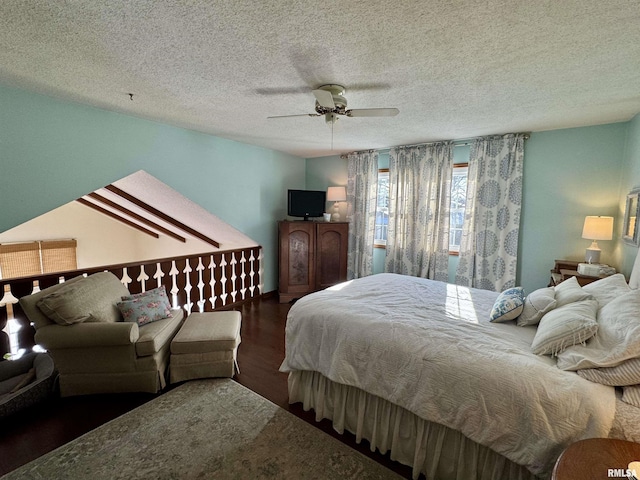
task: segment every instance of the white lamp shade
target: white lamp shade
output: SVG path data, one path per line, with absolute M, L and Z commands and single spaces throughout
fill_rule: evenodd
M 607 216 L 586 216 L 582 234 L 582 238 L 593 240 L 611 240 L 613 237 L 613 224 L 614 218 Z
M 331 201 L 336 202 L 346 201 L 346 188 L 342 186 L 335 186 L 333 187 L 328 187 L 327 194 L 327 201 Z

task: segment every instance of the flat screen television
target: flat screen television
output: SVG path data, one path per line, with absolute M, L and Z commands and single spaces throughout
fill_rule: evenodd
M 322 217 L 326 207 L 326 191 L 300 190 L 290 190 L 288 192 L 288 203 L 287 214 L 292 217 L 297 217 L 302 218 L 306 221 L 311 217 Z

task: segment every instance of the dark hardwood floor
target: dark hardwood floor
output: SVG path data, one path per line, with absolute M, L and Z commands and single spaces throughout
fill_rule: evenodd
M 0 476 L 4 474 L 145 403 L 158 396 L 151 394 L 119 394 L 115 395 L 96 395 L 54 399 L 46 403 L 22 412 L 0 423 Z M 240 373 L 234 377 L 236 381 L 355 449 L 407 478 L 411 478 L 411 469 L 389 459 L 388 455 L 383 455 L 378 452 L 371 452 L 367 441 L 357 444 L 354 436 L 348 433 L 341 435 L 334 431 L 329 421 L 315 422 L 313 412 L 305 412 L 300 404 L 288 405 L 287 375 L 277 371 L 284 357 L 284 329 L 290 304 L 279 304 L 276 295 L 246 304 L 238 309 L 242 314 L 242 340 L 238 354 Z

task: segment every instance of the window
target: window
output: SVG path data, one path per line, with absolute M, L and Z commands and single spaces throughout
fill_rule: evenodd
M 454 166 L 452 178 L 451 189 L 449 247 L 450 254 L 457 255 L 459 252 L 465 211 L 466 199 L 468 164 L 459 164 Z
M 0 244 L 0 278 L 4 279 L 50 273 L 77 269 L 76 256 L 77 241 L 73 239 L 69 240 L 55 240 L 5 244 Z
M 450 233 L 449 246 L 450 254 L 456 255 L 459 251 L 465 211 L 468 167 L 466 163 L 462 164 L 454 165 L 451 188 L 450 221 Z M 386 244 L 388 227 L 389 209 L 389 173 L 388 169 L 380 169 L 378 175 L 378 183 L 374 246 L 380 248 L 384 248 Z
M 380 169 L 378 173 L 377 198 L 377 202 L 375 226 L 374 246 L 380 248 L 384 248 L 386 244 L 388 227 L 389 197 L 389 169 Z

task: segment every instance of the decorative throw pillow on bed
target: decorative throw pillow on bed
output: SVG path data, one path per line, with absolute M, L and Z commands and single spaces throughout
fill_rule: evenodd
M 640 384 L 640 358 L 632 358 L 616 366 L 612 367 L 594 368 L 578 370 L 578 375 L 592 382 L 610 386 L 624 386 Z
M 613 300 L 631 291 L 631 289 L 627 283 L 623 274 L 614 274 L 586 285 L 582 287 L 582 290 L 592 295 L 598 302 L 601 308 Z
M 135 322 L 140 326 L 172 316 L 171 310 L 164 286 L 143 293 L 125 296 L 121 300 L 117 305 L 125 321 L 131 322 Z
M 558 356 L 557 367 L 563 370 L 578 370 L 587 368 L 612 367 L 632 358 L 640 357 L 640 290 L 632 290 L 631 291 L 611 301 L 598 310 L 597 317 L 599 327 L 597 336 L 585 346 L 578 345 L 568 348 Z
M 536 325 L 544 315 L 555 308 L 557 303 L 555 299 L 555 293 L 553 287 L 539 289 L 534 291 L 525 298 L 524 303 L 523 311 L 517 319 L 517 325 L 519 326 Z
M 541 319 L 531 347 L 534 353 L 540 355 L 547 354 L 556 355 L 561 352 L 567 347 L 585 342 L 596 334 L 598 327 L 596 320 L 596 314 L 598 307 L 597 300 L 589 299 L 568 304 L 557 308 L 544 315 Z
M 512 320 L 519 316 L 522 313 L 524 304 L 524 291 L 522 287 L 514 287 L 504 291 L 499 295 L 494 304 L 490 316 L 490 322 L 502 322 Z
M 556 304 L 556 308 L 563 306 L 567 304 L 593 298 L 591 294 L 583 289 L 579 284 L 575 276 L 570 278 L 562 282 L 554 287 Z

